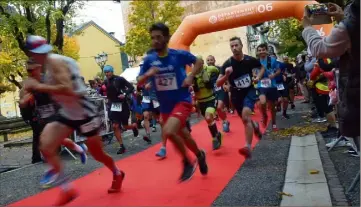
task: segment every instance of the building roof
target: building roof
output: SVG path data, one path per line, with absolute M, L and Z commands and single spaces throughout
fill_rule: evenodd
M 77 28 L 68 35 L 71 36 L 72 36 L 76 34 L 77 33 L 81 32 L 85 29 L 89 27 L 91 25 L 93 25 L 95 27 L 111 39 L 120 45 L 124 45 L 124 43 L 123 43 L 117 39 L 112 35 L 93 21 L 94 20 L 92 20 L 88 22 L 83 24 L 79 27 Z

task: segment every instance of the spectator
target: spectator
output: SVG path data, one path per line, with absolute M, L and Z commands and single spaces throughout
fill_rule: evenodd
M 328 15 L 333 16 L 338 23 L 332 30 L 329 36 L 321 37 L 311 24 L 310 18 L 305 15 L 302 22 L 304 29 L 302 34 L 305 41 L 310 49 L 311 53 L 318 58 L 331 58 L 340 57 L 339 72 L 340 70 L 339 86 L 338 90 L 340 99 L 338 104 L 339 122 L 339 127 L 342 135 L 355 138 L 361 136 L 360 135 L 360 58 L 360 4 L 360 0 L 352 0 L 346 8 L 344 13 L 338 5 L 332 3 L 328 3 L 329 9 Z M 359 148 L 359 140 L 355 139 L 356 144 Z
M 99 95 L 99 94 L 97 90 L 97 85 L 96 81 L 92 80 L 90 80 L 88 81 L 89 85 L 87 89 L 88 95 L 92 97 L 100 96 Z
M 292 65 L 289 61 L 289 57 L 288 56 L 284 56 L 283 58 L 283 62 L 285 69 L 286 79 L 286 83 L 289 93 L 289 100 L 291 105 L 291 109 L 294 109 L 295 107 L 294 103 L 295 89 L 294 91 L 295 85 L 295 79 L 294 81 L 295 75 L 295 70 L 293 64 Z
M 299 54 L 297 57 L 297 63 L 295 67 L 296 75 L 297 82 L 303 96 L 304 96 L 304 100 L 303 103 L 309 103 L 309 95 L 308 90 L 306 86 L 306 80 L 307 74 L 304 67 L 306 60 L 306 55 L 304 54 Z

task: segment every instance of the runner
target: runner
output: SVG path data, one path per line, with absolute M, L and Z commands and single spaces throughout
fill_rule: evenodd
M 261 108 L 263 116 L 263 121 L 264 127 L 267 127 L 268 119 L 267 112 L 267 101 L 269 106 L 268 108 L 271 110 L 272 122 L 272 130 L 277 132 L 276 117 L 276 106 L 279 94 L 278 94 L 276 81 L 275 77 L 279 75 L 280 71 L 279 64 L 277 60 L 268 56 L 268 48 L 267 44 L 263 43 L 257 47 L 257 52 L 261 63 L 265 69 L 265 72 L 262 78 L 258 83 L 258 89 L 260 93 L 259 99 L 260 99 Z
M 47 75 L 46 80 L 47 84 L 40 83 L 34 79 L 30 79 L 24 82 L 24 88 L 26 92 L 32 91 L 36 91 L 50 94 L 53 100 L 60 106 L 59 113 L 59 118 L 55 121 L 46 125 L 41 136 L 41 151 L 47 161 L 63 181 L 61 185 L 61 194 L 55 205 L 64 205 L 76 198 L 78 193 L 69 185 L 63 171 L 63 167 L 57 151 L 63 139 L 69 136 L 74 130 L 78 130 L 83 135 L 87 137 L 86 144 L 89 151 L 96 161 L 101 162 L 110 169 L 113 174 L 113 181 L 111 186 L 108 190 L 108 193 L 112 193 L 119 192 L 125 175 L 123 171 L 119 170 L 111 157 L 103 151 L 103 145 L 102 140 L 98 133 L 100 125 L 100 121 L 96 107 L 86 96 L 86 88 L 81 79 L 76 61 L 68 57 L 55 54 L 50 54 L 52 46 L 48 45 L 46 39 L 38 36 L 29 36 L 26 41 L 26 46 L 31 57 L 39 64 L 43 65 Z
M 46 124 L 56 120 L 57 110 L 58 112 L 58 107 L 51 99 L 49 95 L 45 93 L 41 93 L 34 91 L 31 93 L 24 94 L 25 92 L 22 88 L 20 95 L 20 99 L 19 103 L 20 107 L 23 107 L 30 104 L 35 106 L 35 112 L 39 125 L 39 131 L 42 132 Z M 84 144 L 79 145 L 75 143 L 69 138 L 65 138 L 61 144 L 68 148 L 77 152 L 81 155 L 81 161 L 84 165 L 87 160 L 87 154 L 86 156 L 87 148 Z M 41 73 L 42 66 L 39 64 L 37 64 L 31 59 L 27 61 L 27 71 L 30 78 L 33 78 L 40 82 L 44 82 L 44 77 Z M 47 188 L 51 187 L 56 184 L 57 178 L 59 174 L 56 173 L 53 168 L 49 168 L 45 173 L 40 182 L 41 188 Z
M 116 154 L 124 154 L 126 149 L 124 145 L 121 134 L 121 129 L 126 129 L 124 130 L 132 129 L 135 137 L 138 137 L 139 134 L 136 122 L 131 125 L 129 123 L 130 111 L 130 107 L 127 98 L 129 98 L 134 90 L 134 86 L 128 82 L 125 78 L 118 76 L 114 75 L 114 70 L 112 66 L 106 65 L 103 70 L 107 78 L 104 82 L 106 87 L 106 91 L 109 107 L 110 105 L 109 117 L 113 124 L 112 124 L 115 136 L 120 144 L 120 147 Z
M 49 94 L 45 93 L 41 93 L 34 91 L 27 93 L 22 89 L 20 95 L 20 99 L 19 103 L 20 107 L 22 107 L 29 104 L 33 104 L 35 107 L 35 113 L 38 119 L 39 127 L 39 131 L 42 132 L 46 124 L 55 121 L 57 113 L 59 107 L 51 100 Z M 80 159 L 83 164 L 85 164 L 87 160 L 87 154 L 86 156 L 87 148 L 85 144 L 78 145 L 68 138 L 65 138 L 61 144 L 68 148 L 77 152 L 80 154 Z M 42 66 L 39 64 L 37 64 L 31 59 L 27 61 L 27 68 L 26 68 L 30 78 L 33 78 L 40 82 L 44 82 L 44 77 L 41 73 Z M 42 188 L 47 188 L 51 187 L 56 184 L 55 182 L 59 174 L 54 171 L 55 170 L 51 168 L 46 171 L 44 177 L 40 180 L 40 184 Z
M 277 104 L 277 111 L 281 111 L 281 107 L 283 109 L 282 113 L 282 117 L 286 119 L 287 119 L 291 118 L 287 115 L 287 110 L 289 101 L 288 98 L 289 94 L 288 89 L 286 82 L 286 75 L 285 71 L 286 69 L 286 65 L 283 63 L 278 61 L 280 70 L 280 74 L 275 77 L 277 88 L 279 94 L 279 98 Z M 276 61 L 277 60 L 277 56 L 275 56 Z
M 223 85 L 227 80 L 230 84 L 231 96 L 231 101 L 241 119 L 242 119 L 245 129 L 246 146 L 240 149 L 239 152 L 247 158 L 251 158 L 251 146 L 254 132 L 259 139 L 262 135 L 259 128 L 259 124 L 251 119 L 252 110 L 258 97 L 257 97 L 255 88 L 253 87 L 252 78 L 255 83 L 263 76 L 264 72 L 264 68 L 258 60 L 248 55 L 244 55 L 242 51 L 243 45 L 239 37 L 234 37 L 230 39 L 230 46 L 233 56 L 226 60 L 222 67 L 220 75 L 217 81 L 217 86 L 219 87 Z M 252 77 L 253 75 L 252 70 L 255 68 L 261 68 L 257 78 L 253 79 Z
M 151 122 L 150 122 L 152 119 L 152 124 L 153 132 L 157 131 L 156 130 L 156 121 L 158 118 L 160 113 L 159 110 L 159 103 L 153 87 L 152 86 L 150 82 L 143 88 L 142 93 L 142 108 L 144 120 L 144 126 L 146 134 L 146 135 L 143 136 L 143 139 L 148 142 L 151 143 L 150 134 Z
M 190 114 L 192 109 L 191 100 L 191 95 L 188 88 L 192 84 L 194 75 L 200 72 L 201 66 L 201 61 L 197 60 L 195 56 L 186 51 L 168 49 L 168 44 L 170 36 L 169 28 L 164 23 L 157 23 L 152 25 L 149 30 L 152 41 L 152 46 L 155 50 L 155 52 L 146 56 L 138 78 L 138 84 L 143 85 L 150 80 L 155 87 L 157 97 L 160 104 L 161 122 L 163 123 L 162 130 L 163 136 L 173 142 L 183 158 L 183 171 L 179 181 L 185 181 L 190 179 L 194 173 L 197 166 L 197 160 L 200 168 L 200 172 L 204 175 L 208 173 L 208 167 L 206 163 L 206 156 L 204 151 L 200 150 L 186 127 L 186 120 Z M 185 145 L 195 154 L 198 159 L 194 162 L 191 161 L 186 150 Z M 191 75 L 187 76 L 185 70 L 187 65 L 191 65 L 194 64 Z
M 198 74 L 194 78 L 193 88 L 195 92 L 195 96 L 198 102 L 201 114 L 205 118 L 212 137 L 212 144 L 213 150 L 216 150 L 220 148 L 222 144 L 223 135 L 218 131 L 216 123 L 214 119 L 215 114 L 216 110 L 216 101 L 214 91 L 214 85 L 211 79 L 210 74 L 214 71 L 219 71 L 215 66 L 202 66 L 203 70 Z M 196 57 L 203 62 L 201 64 L 205 64 L 201 56 Z
M 226 108 L 224 102 L 225 96 L 229 94 L 224 90 L 224 86 L 218 87 L 216 85 L 217 78 L 213 81 L 212 79 L 212 83 L 214 84 L 214 89 L 216 97 L 217 109 L 217 113 L 218 115 L 221 119 L 223 123 L 222 124 L 224 133 L 225 132 L 229 132 L 230 128 L 230 122 L 228 121 L 227 120 Z M 210 55 L 207 58 L 207 65 L 209 66 L 213 66 L 217 67 L 218 71 L 217 72 L 218 76 L 221 69 L 221 68 L 215 65 L 215 61 L 216 63 L 214 56 Z M 211 77 L 213 77 L 212 75 L 212 71 L 211 73 Z M 214 71 L 213 74 L 215 73 Z
M 295 109 L 294 100 L 295 92 L 294 87 L 295 89 L 295 82 L 294 77 L 295 79 L 295 72 L 294 67 L 290 62 L 289 64 L 289 60 L 288 56 L 284 56 L 283 58 L 283 62 L 285 66 L 285 70 L 286 80 L 285 84 L 287 85 L 289 96 L 289 102 L 291 105 L 291 109 Z

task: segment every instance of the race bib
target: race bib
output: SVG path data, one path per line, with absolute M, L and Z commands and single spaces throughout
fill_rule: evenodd
M 38 112 L 40 116 L 40 118 L 47 118 L 55 114 L 55 109 L 53 105 L 54 104 L 47 104 L 49 105 L 38 106 L 37 109 L 38 107 Z
M 159 74 L 155 76 L 155 79 L 157 91 L 162 91 L 177 90 L 178 88 L 177 82 L 176 75 L 175 73 L 166 73 L 164 74 Z
M 246 74 L 234 80 L 234 83 L 237 88 L 249 88 L 247 87 L 251 86 L 251 79 L 249 74 Z
M 267 78 L 263 79 L 260 81 L 260 87 L 263 88 L 267 88 L 271 87 L 271 79 Z
M 150 96 L 143 96 L 142 102 L 145 103 L 150 103 Z
M 283 83 L 279 84 L 277 84 L 277 90 L 284 90 L 285 89 Z
M 111 111 L 121 112 L 122 110 L 122 103 L 113 103 L 111 106 Z
M 81 133 L 87 133 L 92 131 L 98 128 L 99 128 L 100 124 L 100 120 L 99 117 L 95 117 L 97 118 L 93 118 L 91 121 L 80 126 L 80 129 Z
M 160 105 L 158 101 L 154 100 L 152 100 L 153 106 L 154 108 L 158 108 Z

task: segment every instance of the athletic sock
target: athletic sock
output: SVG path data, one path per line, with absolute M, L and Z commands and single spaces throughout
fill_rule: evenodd
M 249 149 L 251 149 L 251 144 L 246 144 L 246 147 Z
M 212 124 L 208 126 L 209 129 L 211 133 L 212 137 L 216 137 L 218 135 L 218 131 L 217 126 L 215 122 L 212 123 Z

